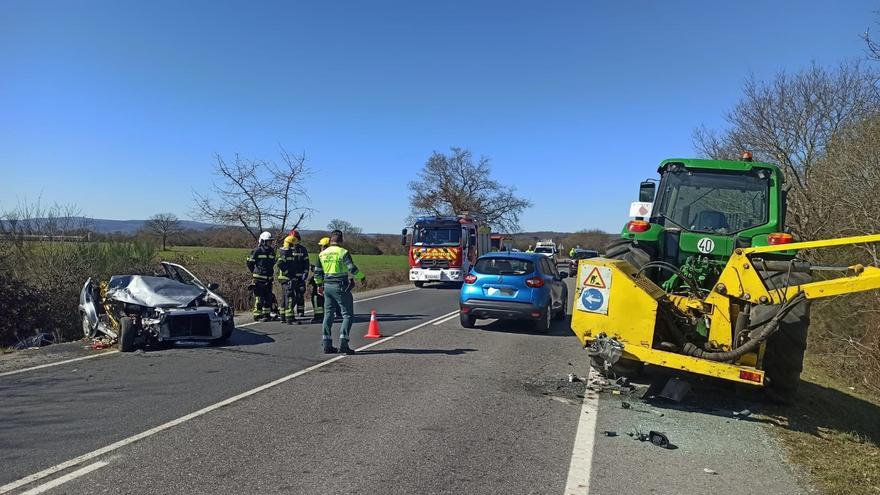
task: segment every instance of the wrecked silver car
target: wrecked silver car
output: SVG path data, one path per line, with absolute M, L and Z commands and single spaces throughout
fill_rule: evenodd
M 114 275 L 107 281 L 96 285 L 91 278 L 87 280 L 81 292 L 79 306 L 85 339 L 93 339 L 102 335 L 118 341 L 120 352 L 130 352 L 148 344 L 159 344 L 177 341 L 223 341 L 229 338 L 234 329 L 234 312 L 224 299 L 214 292 L 217 288 L 216 284 L 204 284 L 183 266 L 162 261 L 163 273 L 156 276 L 126 275 Z

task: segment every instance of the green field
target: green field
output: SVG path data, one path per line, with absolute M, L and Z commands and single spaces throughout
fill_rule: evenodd
M 251 250 L 246 248 L 221 248 L 190 246 L 176 246 L 171 249 L 157 252 L 157 257 L 162 260 L 179 261 L 192 264 L 216 263 L 225 265 L 238 264 L 245 270 L 245 260 Z M 359 268 L 367 274 L 400 270 L 404 272 L 408 270 L 407 255 L 353 255 L 353 259 Z M 316 253 L 311 253 L 310 258 L 314 264 Z

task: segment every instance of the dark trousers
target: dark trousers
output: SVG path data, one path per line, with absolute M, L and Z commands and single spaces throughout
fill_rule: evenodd
M 305 307 L 305 283 L 303 280 L 303 274 L 294 274 L 291 279 L 282 284 L 282 298 L 281 317 L 293 318 L 298 314 L 304 317 Z
M 271 313 L 273 297 L 272 290 L 272 279 L 268 280 L 255 280 L 253 292 L 254 296 L 254 302 L 253 313 L 254 317 L 267 316 Z

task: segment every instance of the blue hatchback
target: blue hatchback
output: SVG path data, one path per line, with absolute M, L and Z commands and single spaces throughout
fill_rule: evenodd
M 463 327 L 472 329 L 477 319 L 521 319 L 533 320 L 536 330 L 543 332 L 549 331 L 552 319 L 564 319 L 567 312 L 568 290 L 564 279 L 569 275 L 565 272 L 559 272 L 553 262 L 541 253 L 499 252 L 481 256 L 466 277 L 460 295 L 460 322 Z

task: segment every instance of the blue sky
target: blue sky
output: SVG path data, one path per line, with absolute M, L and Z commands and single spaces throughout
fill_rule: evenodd
M 191 218 L 193 190 L 208 190 L 214 152 L 274 159 L 279 143 L 293 151 L 305 151 L 314 173 L 308 184 L 315 213 L 306 226 L 320 229 L 332 218 L 344 218 L 368 231 L 398 232 L 409 212 L 406 186 L 433 151 L 458 146 L 492 157 L 496 178 L 515 187 L 535 205 L 521 217 L 523 230 L 619 229 L 637 195 L 638 181 L 653 175 L 662 158 L 693 155 L 691 136 L 696 125 L 721 126 L 723 112 L 738 99 L 743 80 L 750 72 L 764 79 L 781 70 L 797 70 L 814 61 L 824 65 L 864 55 L 859 34 L 875 23 L 880 2 L 737 1 L 733 2 L 540 1 L 346 2 L 70 1 L 2 0 L 0 14 L 0 210 L 26 199 L 77 205 L 89 217 L 136 220 L 164 211 Z

